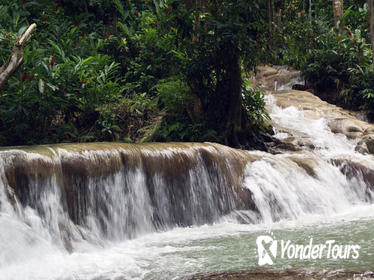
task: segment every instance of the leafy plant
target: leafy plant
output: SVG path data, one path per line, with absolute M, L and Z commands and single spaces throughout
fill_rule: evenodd
M 267 128 L 264 121 L 266 120 L 270 120 L 270 117 L 265 108 L 266 104 L 264 100 L 264 90 L 257 86 L 253 86 L 250 80 L 244 79 L 242 90 L 243 94 L 243 105 L 245 109 L 246 115 L 251 123 L 255 125 L 258 125 L 261 130 L 265 132 Z

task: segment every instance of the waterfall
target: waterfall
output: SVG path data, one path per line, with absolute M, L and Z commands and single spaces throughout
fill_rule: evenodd
M 154 232 L 166 232 L 174 229 L 221 223 L 265 224 L 285 220 L 297 220 L 310 215 L 332 215 L 343 212 L 358 205 L 367 205 L 373 202 L 374 162 L 370 155 L 361 155 L 354 151 L 354 143 L 349 139 L 333 134 L 323 119 L 308 120 L 300 110 L 293 107 L 283 108 L 277 106 L 270 95 L 267 102 L 272 106 L 272 118 L 281 125 L 298 131 L 313 141 L 315 149 L 275 154 L 256 151 L 243 151 L 212 143 L 125 144 L 115 143 L 65 144 L 28 147 L 0 148 L 0 280 L 2 271 L 10 279 L 36 279 L 27 274 L 18 274 L 18 265 L 25 263 L 34 269 L 42 266 L 34 264 L 39 260 L 34 256 L 46 256 L 53 255 L 63 259 L 66 254 L 85 252 L 129 240 L 133 240 Z M 280 128 L 275 128 L 275 138 L 284 139 L 285 135 Z M 55 265 L 51 267 L 48 275 L 54 275 Z
M 215 223 L 224 217 L 246 223 L 272 222 L 281 219 L 294 219 L 307 214 L 329 214 L 338 212 L 352 205 L 371 201 L 371 189 L 360 173 L 356 176 L 346 176 L 341 167 L 347 162 L 337 163 L 310 155 L 275 155 L 259 152 L 240 151 L 216 144 L 163 144 L 141 145 L 99 143 L 95 144 L 39 146 L 34 149 L 22 148 L 13 148 L 0 151 L 0 197 L 1 213 L 0 220 L 8 229 L 7 223 L 14 223 L 26 233 L 30 232 L 39 238 L 71 251 L 82 242 L 100 244 L 106 240 L 119 241 L 134 238 L 150 232 L 167 230 L 172 228 Z
M 143 145 L 103 144 L 41 146 L 32 150 L 17 148 L 0 151 L 1 193 L 1 220 L 12 218 L 38 236 L 68 250 L 72 251 L 75 243 L 85 241 L 96 243 L 104 240 L 119 241 L 137 237 L 145 233 L 179 227 L 212 223 L 235 210 L 254 210 L 250 191 L 240 185 L 240 179 L 246 163 L 253 158 L 246 152 L 235 150 L 216 144 L 161 144 Z
M 372 191 L 365 182 L 361 174 L 357 174 L 357 177 L 348 178 L 341 170 L 340 166 L 335 166 L 334 163 L 330 162 L 314 157 L 305 158 L 304 156 L 283 156 L 275 157 L 264 155 L 262 159 L 248 165 L 245 171 L 245 177 L 244 184 L 253 194 L 253 200 L 260 214 L 262 222 L 268 223 L 282 219 L 290 219 L 295 220 L 301 217 L 309 214 L 330 215 L 341 212 L 355 205 L 363 203 L 370 203 Z

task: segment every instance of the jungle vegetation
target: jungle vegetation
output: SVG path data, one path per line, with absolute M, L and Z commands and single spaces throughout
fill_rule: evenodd
M 327 99 L 353 109 L 363 109 L 374 113 L 374 86 L 370 15 L 371 1 L 279 0 L 254 1 L 240 0 L 92 0 L 18 0 L 12 1 L 0 0 L 0 103 L 0 145 L 23 145 L 70 142 L 114 141 L 131 142 L 164 141 L 213 141 L 236 147 L 257 147 L 267 131 L 264 93 L 246 80 L 260 64 L 288 65 L 302 71 L 309 85 L 317 94 L 328 95 Z M 29 39 L 20 46 L 19 41 L 32 24 L 36 24 Z M 16 54 L 15 66 L 9 74 L 5 71 Z

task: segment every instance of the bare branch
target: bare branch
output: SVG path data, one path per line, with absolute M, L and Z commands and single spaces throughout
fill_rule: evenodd
M 338 22 L 341 18 L 343 14 L 343 0 L 333 0 L 333 6 L 334 18 L 335 26 L 336 26 Z
M 24 34 L 20 37 L 17 40 L 12 50 L 12 52 L 10 58 L 7 63 L 4 64 L 0 69 L 0 90 L 9 78 L 20 65 L 22 64 L 23 60 L 23 48 L 25 44 L 29 38 L 36 27 L 36 23 L 32 24 L 31 24 Z
M 21 36 L 18 42 L 19 45 L 23 46 L 29 38 L 36 27 L 36 24 L 34 23 L 32 24 L 31 24 L 24 34 Z

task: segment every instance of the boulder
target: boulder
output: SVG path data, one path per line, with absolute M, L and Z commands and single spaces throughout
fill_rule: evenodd
M 337 118 L 328 121 L 328 125 L 332 132 L 335 133 L 339 133 L 343 134 L 348 137 L 347 138 L 351 139 L 355 139 L 361 136 L 363 132 L 363 129 L 358 121 L 354 119 L 342 118 Z
M 367 187 L 367 191 L 366 193 L 368 198 L 372 200 L 371 192 L 374 191 L 374 169 L 368 167 L 360 163 L 356 162 L 346 159 L 332 159 L 331 161 L 335 166 L 339 167 L 340 171 L 350 179 L 354 177 L 362 177 Z
M 278 72 L 278 70 L 272 67 L 268 66 L 258 66 L 257 69 L 256 68 L 258 74 L 256 76 L 257 80 L 258 79 L 265 77 L 268 77 L 274 75 L 276 75 Z
M 310 160 L 311 159 L 305 159 L 301 158 L 291 157 L 290 159 L 294 162 L 301 168 L 305 170 L 305 171 L 309 176 L 316 177 L 316 173 L 315 172 L 312 164 Z
M 363 136 L 361 141 L 360 141 L 356 147 L 357 149 L 357 146 L 364 146 L 364 148 L 366 147 L 367 152 L 371 154 L 374 154 L 374 134 L 370 134 Z

